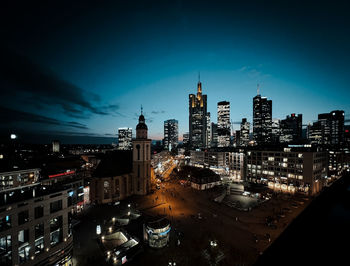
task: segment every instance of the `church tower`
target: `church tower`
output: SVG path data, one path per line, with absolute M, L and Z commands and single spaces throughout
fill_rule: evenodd
M 133 188 L 134 194 L 142 195 L 146 195 L 150 190 L 151 186 L 150 182 L 151 178 L 151 140 L 147 136 L 148 130 L 142 110 L 141 106 L 141 114 L 139 117 L 139 122 L 136 128 L 136 139 L 133 140 Z

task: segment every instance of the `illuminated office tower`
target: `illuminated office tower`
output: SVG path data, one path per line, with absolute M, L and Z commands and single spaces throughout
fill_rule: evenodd
M 197 88 L 197 94 L 190 94 L 189 97 L 189 137 L 190 147 L 195 149 L 198 148 L 203 148 L 206 146 L 207 130 L 207 95 L 202 95 L 202 85 L 200 81 L 198 81 Z
M 285 120 L 281 120 L 280 125 L 281 132 L 280 135 L 280 143 L 284 143 L 295 142 L 300 141 L 302 138 L 302 114 L 295 115 L 293 112 L 290 116 L 288 115 Z
M 308 139 L 310 139 L 311 143 L 316 143 L 323 145 L 340 145 L 344 143 L 344 115 L 345 117 L 344 111 L 340 110 L 336 110 L 329 113 L 318 114 L 318 121 L 314 123 L 313 127 L 310 127 L 311 131 L 311 136 L 316 135 L 313 131 L 319 133 L 316 133 L 322 137 L 319 137 L 317 142 L 312 137 Z M 317 132 L 321 130 L 321 133 Z
M 222 101 L 217 104 L 218 112 L 218 122 L 217 126 L 218 142 L 218 147 L 228 147 L 230 144 L 230 116 L 230 103 L 226 101 Z
M 253 136 L 255 141 L 259 144 L 268 143 L 272 142 L 272 101 L 267 99 L 266 97 L 261 97 L 260 93 L 258 88 L 258 93 L 253 99 Z
M 54 140 L 52 143 L 52 151 L 55 153 L 59 153 L 60 151 L 60 142 L 58 140 Z
M 249 142 L 250 124 L 245 117 L 244 119 L 243 117 L 240 127 L 240 145 L 245 146 L 247 146 Z
M 206 138 L 206 147 L 209 148 L 211 147 L 211 129 L 210 116 L 210 112 L 208 112 L 207 115 L 206 124 L 207 122 Z
M 173 148 L 177 147 L 178 143 L 178 121 L 174 119 L 172 119 L 164 121 L 164 147 L 165 149 L 170 151 Z

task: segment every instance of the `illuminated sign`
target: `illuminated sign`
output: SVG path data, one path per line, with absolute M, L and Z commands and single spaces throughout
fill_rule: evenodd
M 73 170 L 71 171 L 70 171 L 58 174 L 53 175 L 49 175 L 49 178 L 53 178 L 63 176 L 74 174 L 76 172 Z

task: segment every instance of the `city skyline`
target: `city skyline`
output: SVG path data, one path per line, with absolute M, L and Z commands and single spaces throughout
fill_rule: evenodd
M 196 90 L 197 76 L 200 70 L 204 93 L 208 95 L 208 110 L 212 115 L 209 121 L 217 123 L 216 108 L 218 101 L 229 101 L 231 105 L 230 115 L 235 129 L 239 129 L 241 119 L 246 118 L 252 125 L 252 100 L 256 93 L 256 84 L 261 84 L 260 93 L 274 102 L 272 118 L 283 119 L 291 113 L 303 114 L 303 125 L 317 120 L 317 115 L 335 110 L 345 110 L 345 122 L 348 123 L 350 110 L 347 101 L 349 97 L 347 68 L 349 39 L 349 21 L 344 6 L 340 2 L 332 6 L 325 3 L 299 5 L 297 2 L 253 4 L 234 4 L 224 2 L 220 5 L 203 2 L 199 5 L 193 2 L 160 3 L 156 2 L 144 3 L 135 1 L 131 4 L 116 2 L 97 7 L 87 2 L 83 5 L 73 4 L 69 13 L 64 5 L 55 7 L 43 4 L 38 8 L 28 3 L 18 7 L 8 5 L 7 28 L 3 30 L 5 42 L 0 50 L 3 55 L 1 81 L 3 103 L 1 108 L 2 120 L 1 133 L 34 134 L 51 134 L 53 139 L 57 139 L 57 135 L 75 136 L 77 140 L 86 137 L 97 137 L 116 138 L 118 127 L 134 127 L 142 103 L 147 124 L 151 125 L 150 139 L 163 139 L 163 121 L 173 118 L 179 121 L 179 136 L 188 131 L 188 95 Z

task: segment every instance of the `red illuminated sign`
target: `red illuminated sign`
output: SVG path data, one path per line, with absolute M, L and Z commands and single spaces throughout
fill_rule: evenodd
M 53 175 L 49 175 L 49 178 L 53 178 L 61 176 L 65 176 L 68 175 L 73 174 L 76 172 L 73 170 L 71 171 L 70 171 L 58 174 Z

